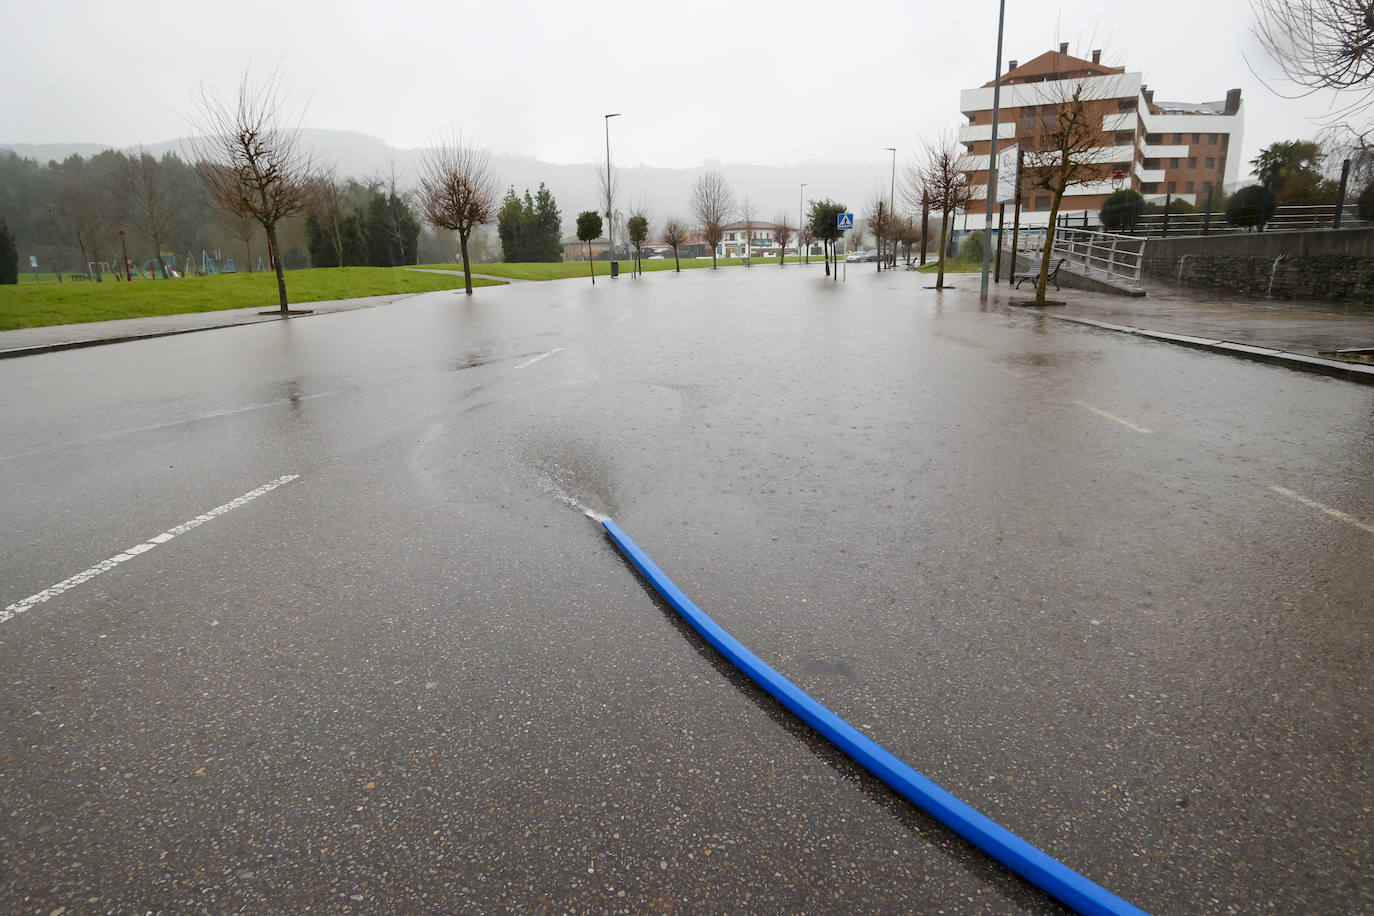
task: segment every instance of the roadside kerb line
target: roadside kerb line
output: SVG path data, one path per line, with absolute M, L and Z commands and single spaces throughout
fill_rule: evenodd
M 1142 434 L 1150 434 L 1152 430 L 1137 425 L 1131 422 L 1087 403 L 1080 400 L 1074 399 L 1074 403 L 1102 417 L 1116 422 Z
M 748 649 L 693 602 L 613 520 L 602 521 L 605 532 L 649 583 L 705 640 L 750 679 L 877 778 L 961 836 L 1027 880 L 1079 912 L 1093 916 L 1144 916 L 1144 911 L 1072 869 L 973 808 L 901 760 L 806 693 Z
M 284 475 L 237 498 L 134 546 L 40 592 L 6 607 L 0 614 L 0 624 L 5 622 L 37 605 L 50 599 L 172 539 L 287 483 L 297 479 L 299 475 Z
M 514 367 L 515 370 L 520 370 L 550 357 L 562 351 L 564 347 L 556 347 L 556 348 L 536 356 Z
M 1374 534 L 1374 526 L 1366 523 L 1342 511 L 1312 500 L 1286 488 L 1278 486 L 1270 486 L 1270 490 L 1341 521 L 1348 523 L 1369 533 Z

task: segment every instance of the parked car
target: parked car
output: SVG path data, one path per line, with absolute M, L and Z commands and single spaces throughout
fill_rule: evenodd
M 862 263 L 865 259 L 865 253 L 861 251 L 856 251 L 847 255 L 845 259 L 845 263 Z

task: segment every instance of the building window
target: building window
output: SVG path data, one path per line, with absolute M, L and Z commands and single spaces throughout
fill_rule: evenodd
M 1220 140 L 1223 152 L 1227 150 L 1229 145 L 1229 134 L 1222 134 Z
M 1051 203 L 1051 197 L 1048 195 L 1037 195 L 1035 201 L 1035 208 L 1037 211 L 1042 210 L 1049 210 Z
M 1192 143 L 1196 144 L 1200 143 L 1200 133 L 1192 133 Z
M 1218 135 L 1215 133 L 1208 133 L 1208 145 L 1216 145 Z
M 1142 193 L 1149 194 L 1157 193 L 1157 183 L 1143 183 L 1141 189 Z
M 1171 158 L 1169 169 L 1179 169 L 1179 158 Z
M 1146 139 L 1146 143 L 1149 145 L 1162 145 L 1163 142 L 1162 135 L 1158 134 L 1147 134 Z
M 1188 169 L 1196 169 L 1196 164 L 1197 160 L 1196 157 L 1190 157 L 1188 160 Z
M 1134 132 L 1130 131 L 1117 131 L 1115 134 L 1115 145 L 1131 145 L 1134 141 Z
M 1178 145 L 1182 143 L 1182 133 L 1174 133 L 1172 142 L 1174 145 Z
M 1135 111 L 1137 108 L 1137 101 L 1134 97 L 1129 99 L 1118 99 L 1118 112 L 1122 112 Z
M 1225 171 L 1226 156 L 1218 157 L 1218 164 L 1217 166 L 1219 171 Z
M 1167 193 L 1171 194 L 1176 192 L 1176 182 L 1171 181 L 1167 183 Z
M 1192 181 L 1187 181 L 1185 187 L 1185 193 L 1193 193 L 1195 189 L 1195 183 Z
M 1215 157 L 1206 157 L 1205 162 L 1205 167 L 1207 170 L 1211 170 L 1215 169 L 1216 162 Z

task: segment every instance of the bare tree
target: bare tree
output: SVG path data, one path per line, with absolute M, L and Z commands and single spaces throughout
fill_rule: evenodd
M 82 255 L 82 267 L 89 277 L 92 273 L 91 264 L 100 262 L 99 251 L 102 241 L 109 236 L 111 224 L 108 198 L 81 178 L 73 178 L 65 182 L 57 198 L 52 211 L 54 226 L 58 233 L 76 243 Z M 102 271 L 96 268 L 93 279 L 102 282 Z
M 241 219 L 251 219 L 265 231 L 270 262 L 276 273 L 281 315 L 290 315 L 277 226 L 286 218 L 303 212 L 310 202 L 314 176 L 313 159 L 300 148 L 300 126 L 283 123 L 284 95 L 279 76 L 274 73 L 267 81 L 256 85 L 245 71 L 235 100 L 226 99 L 216 88 L 203 86 L 198 103 L 201 135 L 191 142 L 198 172 L 213 202 L 221 209 Z
M 467 295 L 472 295 L 470 263 L 468 247 L 469 238 L 474 228 L 488 224 L 494 219 L 499 198 L 496 179 L 491 169 L 489 151 L 470 145 L 458 134 L 441 141 L 422 155 L 419 166 L 420 196 L 419 204 L 425 219 L 437 229 L 448 229 L 459 234 Z
M 699 177 L 693 189 L 691 204 L 693 215 L 701 229 L 704 239 L 712 250 L 713 269 L 716 269 L 716 249 L 723 236 L 724 227 L 735 210 L 734 194 L 720 172 L 709 171 Z
M 125 157 L 116 179 L 122 210 L 130 221 L 152 244 L 162 278 L 170 276 L 163 257 L 163 247 L 182 218 L 169 172 L 162 162 L 140 148 L 133 155 Z
M 1364 87 L 1374 76 L 1374 4 L 1367 0 L 1252 0 L 1257 22 L 1253 29 L 1261 44 L 1294 83 L 1309 88 L 1351 89 Z
M 680 272 L 680 259 L 678 255 L 678 247 L 686 243 L 688 234 L 686 225 L 675 217 L 667 219 L 664 228 L 664 241 L 673 249 L 675 258 L 675 272 Z
M 774 238 L 779 246 L 779 263 L 781 267 L 785 262 L 785 248 L 792 238 L 793 230 L 787 223 L 787 217 L 785 213 L 780 213 L 774 216 Z
M 813 234 L 809 225 L 804 221 L 798 231 L 798 237 L 799 247 L 804 251 L 804 263 L 809 264 L 809 260 L 810 248 L 814 240 Z
M 615 221 L 614 199 L 620 188 L 620 172 L 612 167 L 607 160 L 603 167 L 599 167 L 597 173 L 601 200 L 605 206 L 604 215 L 608 237 L 608 241 L 613 247 L 616 228 Z M 612 260 L 617 259 L 612 246 L 608 256 Z M 622 229 L 621 238 L 625 238 Z
M 951 214 L 968 207 L 973 193 L 967 174 L 962 168 L 962 154 L 959 147 L 948 137 L 925 145 L 921 160 L 907 166 L 903 184 L 903 194 L 909 206 L 915 209 L 921 207 L 923 199 L 928 201 L 930 209 L 941 213 L 941 245 L 937 272 L 936 289 L 943 289 L 946 243 Z
M 1022 174 L 1031 186 L 1050 192 L 1051 206 L 1036 295 L 1036 302 L 1045 302 L 1047 277 L 1052 253 L 1052 239 L 1063 197 L 1072 187 L 1106 180 L 1111 173 L 1115 150 L 1108 134 L 1105 138 L 1102 127 L 1104 116 L 1116 113 L 1115 100 L 1090 99 L 1084 81 L 1047 82 L 1040 115 L 1028 125 L 1023 123 L 1019 138 L 1022 148 Z

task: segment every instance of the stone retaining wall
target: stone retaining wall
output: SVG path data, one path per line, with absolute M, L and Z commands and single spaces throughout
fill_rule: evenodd
M 1147 280 L 1251 296 L 1281 299 L 1306 299 L 1374 305 L 1374 228 L 1363 229 L 1251 233 L 1236 235 L 1151 239 L 1146 243 L 1144 273 Z

